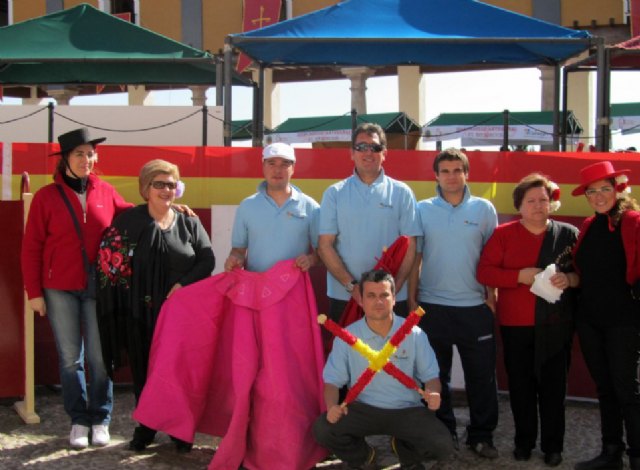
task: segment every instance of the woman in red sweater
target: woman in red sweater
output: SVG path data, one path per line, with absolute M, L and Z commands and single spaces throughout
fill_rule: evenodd
M 537 440 L 538 420 L 540 416 L 541 451 L 545 454 L 544 461 L 549 467 L 561 464 L 564 435 L 564 403 L 572 333 L 573 289 L 563 290 L 577 285 L 578 279 L 572 271 L 571 252 L 578 235 L 577 229 L 571 225 L 549 219 L 549 214 L 559 207 L 559 188 L 542 175 L 535 173 L 524 177 L 513 191 L 514 206 L 521 215 L 521 219 L 499 225 L 485 246 L 477 268 L 477 279 L 482 284 L 498 288 L 496 312 L 503 342 L 504 360 L 509 383 L 510 400 L 515 426 L 515 442 L 514 459 L 528 460 Z M 559 301 L 551 303 L 529 291 L 535 276 L 553 263 L 557 271 L 550 279 L 552 285 L 563 291 Z
M 106 138 L 91 139 L 88 129 L 82 128 L 58 136 L 60 157 L 54 176 L 54 182 L 37 191 L 32 202 L 23 239 L 21 260 L 24 282 L 31 309 L 43 316 L 48 316 L 57 348 L 64 407 L 71 420 L 70 446 L 78 448 L 88 447 L 90 431 L 92 445 L 105 446 L 110 440 L 108 428 L 113 404 L 112 385 L 103 361 L 96 315 L 95 286 L 91 282 L 101 236 L 115 215 L 132 206 L 123 199 L 111 185 L 99 179 L 93 172 L 97 157 L 96 146 Z M 85 356 L 89 367 L 89 377 L 84 372 Z

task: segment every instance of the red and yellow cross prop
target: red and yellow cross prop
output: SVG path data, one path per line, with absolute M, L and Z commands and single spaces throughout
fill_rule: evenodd
M 356 382 L 349 390 L 341 406 L 345 406 L 354 401 L 379 371 L 383 370 L 408 388 L 420 390 L 414 379 L 408 376 L 389 360 L 400 344 L 417 324 L 425 312 L 422 308 L 418 306 L 405 320 L 401 326 L 379 351 L 374 350 L 360 339 L 356 337 L 323 314 L 318 316 L 318 322 L 334 335 L 341 339 L 368 360 L 369 366 L 365 369 Z

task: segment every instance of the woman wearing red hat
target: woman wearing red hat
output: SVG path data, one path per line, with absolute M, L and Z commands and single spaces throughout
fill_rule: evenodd
M 581 290 L 576 324 L 585 361 L 597 388 L 601 420 L 602 452 L 593 459 L 575 464 L 575 470 L 618 469 L 623 468 L 622 455 L 624 450 L 623 429 L 626 433 L 627 450 L 631 469 L 640 470 L 640 384 L 638 373 L 640 354 L 640 208 L 636 200 L 629 196 L 628 177 L 629 170 L 615 170 L 610 161 L 604 161 L 587 166 L 580 171 L 581 185 L 571 193 L 575 196 L 584 194 L 596 214 L 585 220 L 574 253 L 575 266 L 580 276 Z
M 110 440 L 108 429 L 112 407 L 112 386 L 103 361 L 96 315 L 95 284 L 91 282 L 96 269 L 90 269 L 95 262 L 102 233 L 109 225 L 115 215 L 132 206 L 123 199 L 111 185 L 100 180 L 93 172 L 97 157 L 96 146 L 106 138 L 91 139 L 88 129 L 82 128 L 58 136 L 60 151 L 54 154 L 60 156 L 54 175 L 54 182 L 40 189 L 33 198 L 24 235 L 21 260 L 24 281 L 31 309 L 43 316 L 48 316 L 52 329 L 58 353 L 62 391 L 65 410 L 71 419 L 70 445 L 79 448 L 88 447 L 90 431 L 92 445 L 105 446 Z M 84 371 L 85 356 L 89 367 L 89 378 Z

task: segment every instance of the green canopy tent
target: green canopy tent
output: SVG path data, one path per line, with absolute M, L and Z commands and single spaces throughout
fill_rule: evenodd
M 231 125 L 232 131 L 232 140 L 252 140 L 252 131 L 253 121 L 249 119 L 243 120 L 233 120 Z M 271 131 L 269 129 L 265 129 L 265 132 L 269 133 Z
M 622 103 L 618 104 L 610 104 L 611 129 L 620 131 L 624 135 L 640 133 L 640 103 Z
M 216 85 L 216 78 L 223 75 L 221 67 L 217 67 L 216 58 L 207 52 L 196 49 L 101 11 L 87 4 L 82 4 L 75 7 L 0 28 L 0 85 L 35 85 L 54 84 L 58 85 L 83 84 L 107 85 L 111 84 L 150 85 Z M 248 81 L 233 73 L 231 84 L 249 85 Z
M 495 145 L 549 145 L 553 143 L 553 123 L 554 115 L 553 111 L 521 112 L 511 112 L 506 111 L 495 113 L 443 113 L 424 126 L 423 133 L 423 141 L 439 141 L 457 139 L 461 139 L 461 146 L 476 145 L 480 146 Z M 583 129 L 571 110 L 567 117 L 567 132 L 571 137 L 582 133 Z
M 350 113 L 346 115 L 290 118 L 275 128 L 267 138 L 273 142 L 304 143 L 350 142 L 352 130 L 352 117 Z M 400 112 L 368 114 L 357 115 L 357 124 L 371 122 L 379 124 L 385 131 L 390 147 L 401 148 L 413 148 L 419 137 L 421 128 L 418 124 L 404 113 Z

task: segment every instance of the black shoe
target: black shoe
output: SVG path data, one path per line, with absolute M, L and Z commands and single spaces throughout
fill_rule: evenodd
M 376 452 L 374 448 L 369 446 L 368 455 L 366 460 L 364 464 L 359 466 L 354 466 L 356 467 L 351 466 L 347 467 L 351 470 L 371 470 L 376 468 L 376 456 L 377 458 Z
M 514 459 L 517 461 L 527 461 L 530 459 L 531 455 L 531 450 L 520 447 L 516 447 L 514 451 L 513 452 Z
M 416 463 L 412 464 L 401 464 L 399 468 L 401 469 L 399 470 L 424 470 L 424 466 L 420 463 Z
M 188 453 L 192 450 L 193 444 L 182 440 L 172 436 L 170 436 L 171 440 L 175 443 L 176 451 L 180 454 L 184 454 Z
M 619 470 L 623 468 L 622 455 L 624 449 L 623 446 L 611 445 L 604 445 L 601 454 L 590 460 L 577 463 L 574 467 L 574 470 Z
M 562 458 L 561 453 L 557 452 L 550 452 L 545 454 L 544 459 L 545 464 L 550 467 L 555 467 L 559 465 L 562 461 Z
M 139 451 L 143 451 L 146 447 L 152 443 L 156 435 L 156 431 L 152 429 L 142 425 L 135 428 L 133 438 L 129 443 L 129 449 L 139 452 Z
M 469 447 L 476 454 L 481 457 L 493 460 L 498 458 L 499 456 L 498 450 L 496 449 L 492 443 L 484 442 L 479 442 L 474 444 L 470 444 Z

